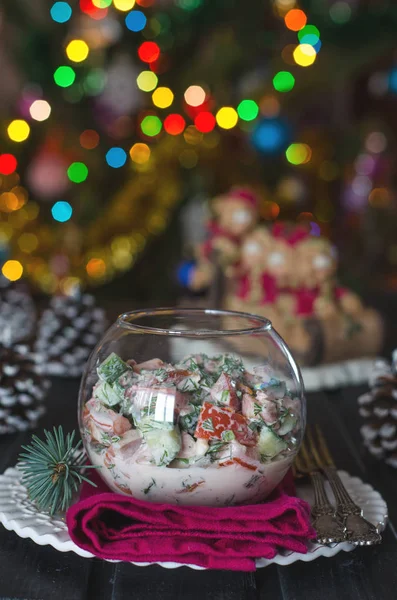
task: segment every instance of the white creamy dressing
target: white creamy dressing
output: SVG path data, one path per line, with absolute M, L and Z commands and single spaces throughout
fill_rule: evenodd
M 231 504 L 258 503 L 268 496 L 284 477 L 293 460 L 293 455 L 262 465 L 256 470 L 251 470 L 238 464 L 223 466 L 211 466 L 207 468 L 190 466 L 186 469 L 172 468 L 138 463 L 115 456 L 112 460 L 113 467 L 109 469 L 104 465 L 105 453 L 100 455 L 91 450 L 90 457 L 93 464 L 101 466 L 101 474 L 106 483 L 113 491 L 130 495 L 138 499 L 152 502 L 173 504 L 194 505 L 223 506 Z

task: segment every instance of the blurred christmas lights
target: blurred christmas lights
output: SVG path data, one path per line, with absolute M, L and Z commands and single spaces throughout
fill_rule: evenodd
M 10 139 L 15 142 L 21 142 L 25 141 L 28 137 L 30 133 L 30 127 L 26 121 L 21 119 L 16 119 L 11 122 L 7 128 L 7 132 Z
M 144 29 L 146 25 L 147 21 L 145 14 L 141 11 L 137 10 L 132 10 L 125 18 L 125 22 L 126 26 L 129 30 L 134 32 L 138 32 Z
M 106 154 L 106 161 L 109 166 L 113 168 L 121 168 L 126 163 L 127 157 L 125 150 L 119 147 L 110 148 Z
M 63 23 L 67 22 L 70 18 L 72 14 L 72 9 L 70 5 L 66 2 L 61 1 L 59 2 L 55 2 L 51 8 L 50 11 L 51 18 L 58 23 Z
M 259 108 L 256 102 L 252 100 L 247 99 L 241 101 L 238 106 L 237 109 L 238 116 L 245 121 L 252 121 L 257 117 L 259 112 Z
M 84 182 L 87 178 L 88 174 L 88 168 L 84 163 L 80 162 L 74 162 L 68 167 L 67 172 L 68 178 L 75 183 L 80 183 Z
M 69 59 L 70 60 L 77 63 L 84 61 L 88 56 L 89 52 L 89 48 L 86 42 L 79 39 L 71 40 L 66 47 L 66 54 Z
M 68 202 L 64 201 L 58 201 L 52 206 L 51 211 L 53 217 L 56 221 L 60 222 L 64 222 L 68 221 L 71 217 L 73 212 L 72 206 Z
M 15 260 L 9 260 L 4 263 L 2 269 L 2 273 L 8 280 L 12 281 L 16 281 L 21 278 L 23 273 L 23 269 L 22 265 L 19 261 Z
M 214 128 L 216 124 L 216 120 L 213 114 L 207 111 L 201 111 L 195 118 L 194 124 L 198 131 L 205 133 L 211 132 Z
M 154 105 L 159 108 L 165 108 L 170 107 L 174 99 L 174 95 L 170 88 L 164 87 L 159 87 L 152 93 L 152 100 Z
M 137 78 L 137 83 L 138 87 L 141 91 L 148 92 L 152 91 L 156 88 L 158 81 L 158 77 L 154 72 L 150 71 L 142 71 Z
M 140 165 L 145 163 L 149 160 L 151 152 L 149 146 L 143 143 L 135 143 L 131 148 L 129 153 L 132 161 Z
M 141 129 L 143 133 L 147 136 L 152 137 L 157 136 L 161 132 L 162 126 L 162 122 L 157 116 L 153 115 L 148 115 L 141 121 Z
M 298 31 L 302 29 L 306 25 L 307 19 L 306 15 L 302 10 L 298 9 L 291 9 L 285 16 L 284 20 L 287 28 L 293 31 Z
M 144 62 L 149 63 L 149 64 L 155 62 L 159 58 L 160 54 L 160 49 L 158 45 L 154 42 L 150 41 L 146 41 L 141 44 L 138 49 L 138 55 L 140 59 Z
M 70 86 L 74 83 L 76 75 L 74 69 L 68 66 L 59 66 L 54 73 L 54 79 L 56 84 L 61 87 L 65 87 L 65 88 Z
M 15 172 L 15 171 L 17 167 L 17 159 L 11 154 L 6 154 L 6 153 L 0 155 L 0 174 L 5 175 L 9 175 Z
M 200 86 L 196 85 L 192 85 L 186 89 L 184 94 L 184 98 L 186 102 L 189 106 L 195 107 L 200 106 L 204 103 L 206 96 L 204 89 Z
M 43 100 L 37 100 L 32 103 L 29 109 L 30 114 L 32 118 L 38 121 L 43 121 L 49 118 L 51 111 L 51 106 L 47 101 Z
M 275 89 L 279 92 L 287 92 L 292 90 L 295 84 L 295 78 L 290 72 L 286 71 L 280 71 L 274 76 L 273 81 L 273 85 Z
M 234 108 L 230 107 L 221 107 L 216 114 L 216 120 L 219 126 L 224 129 L 230 129 L 236 126 L 238 119 L 238 113 Z
M 178 135 L 182 133 L 184 129 L 186 124 L 185 119 L 181 115 L 177 114 L 169 114 L 164 121 L 164 128 L 167 133 L 171 135 Z

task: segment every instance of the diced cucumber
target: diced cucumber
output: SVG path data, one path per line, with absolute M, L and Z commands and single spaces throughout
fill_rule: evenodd
M 94 390 L 94 397 L 98 399 L 106 405 L 110 407 L 120 403 L 122 399 L 113 388 L 110 384 L 104 381 Z
M 172 430 L 154 429 L 142 432 L 156 465 L 161 466 L 166 466 L 177 456 L 181 448 L 181 438 L 179 429 L 176 425 Z
M 281 421 L 281 425 L 277 432 L 278 435 L 283 436 L 290 432 L 295 426 L 297 421 L 297 417 L 293 416 L 288 412 L 282 419 Z
M 131 368 L 115 353 L 111 353 L 97 368 L 97 372 L 100 379 L 109 383 L 112 383 L 126 371 Z
M 265 425 L 260 432 L 257 446 L 261 456 L 264 460 L 272 458 L 287 448 L 287 443 L 275 433 L 270 428 Z

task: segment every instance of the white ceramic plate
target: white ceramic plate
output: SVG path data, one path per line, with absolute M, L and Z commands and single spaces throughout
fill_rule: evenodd
M 62 552 L 73 552 L 85 558 L 90 558 L 94 556 L 74 544 L 69 535 L 65 522 L 61 519 L 39 511 L 35 505 L 28 499 L 26 488 L 20 483 L 21 473 L 15 468 L 9 468 L 0 478 L 0 521 L 6 529 L 16 532 L 21 538 L 28 538 L 40 545 L 50 545 Z M 387 520 L 387 505 L 380 495 L 369 485 L 343 471 L 338 471 L 353 500 L 363 508 L 365 517 L 382 531 L 385 527 Z M 341 551 L 351 551 L 356 547 L 348 543 L 342 543 L 329 546 L 317 544 L 309 544 L 308 554 L 291 553 L 279 554 L 271 560 L 265 559 L 257 559 L 257 568 L 265 567 L 273 563 L 280 565 L 288 565 L 299 560 L 307 562 L 322 556 L 330 557 Z M 310 486 L 298 485 L 297 490 L 298 495 L 310 503 L 312 498 Z M 156 563 L 165 568 L 176 568 L 184 566 L 199 570 L 203 568 L 193 565 L 184 565 L 173 562 L 160 562 Z M 146 566 L 152 563 L 132 563 L 138 566 Z M 327 488 L 331 499 L 331 490 Z

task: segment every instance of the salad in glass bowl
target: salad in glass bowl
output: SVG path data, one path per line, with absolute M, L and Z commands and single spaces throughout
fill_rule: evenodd
M 253 334 L 271 335 L 274 367 L 271 360 L 248 356 L 249 366 L 230 344 L 230 337 L 244 336 L 233 328 L 228 339 L 229 351 L 213 354 L 200 351 L 183 356 L 176 361 L 155 356 L 139 362 L 133 354 L 126 356 L 130 345 L 139 348 L 138 337 L 159 335 L 160 340 L 151 339 L 150 346 L 162 351 L 165 347 L 162 330 L 179 340 L 198 332 L 188 328 L 164 329 L 134 322 L 135 312 L 120 317 L 133 327 L 143 327 L 135 334 L 118 336 L 112 331 L 91 358 L 81 389 L 80 422 L 82 437 L 92 463 L 101 467 L 99 472 L 112 490 L 153 502 L 222 506 L 236 504 L 260 502 L 275 488 L 287 471 L 299 447 L 305 420 L 303 395 L 298 371 L 287 352 L 288 361 L 280 361 L 280 356 L 284 357 L 285 347 L 266 320 L 249 316 L 256 324 L 247 329 Z M 201 346 L 206 344 L 209 351 L 222 337 L 217 329 L 206 329 L 206 335 L 199 336 Z M 114 346 L 119 346 L 124 358 L 114 350 L 107 353 Z M 281 365 L 289 376 L 280 378 Z M 249 318 L 238 314 L 237 320 Z M 223 311 L 216 311 L 219 318 Z

